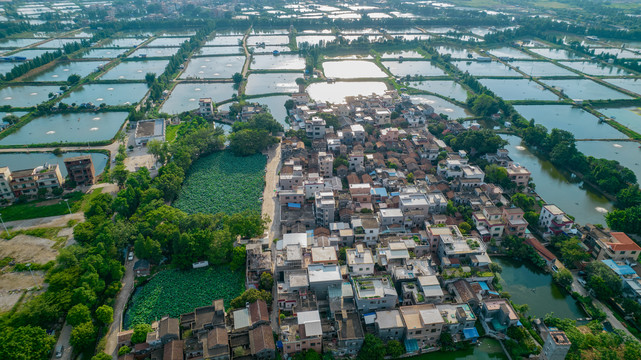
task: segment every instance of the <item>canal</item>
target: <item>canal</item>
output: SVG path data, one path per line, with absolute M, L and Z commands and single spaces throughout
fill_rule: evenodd
M 519 137 L 511 135 L 502 135 L 509 143 L 505 148 L 509 150 L 509 154 L 513 161 L 524 166 L 532 173 L 532 177 L 536 186 L 536 191 L 545 201 L 556 205 L 568 214 L 575 217 L 576 221 L 581 224 L 591 223 L 596 224 L 605 224 L 605 215 L 612 207 L 612 203 L 606 198 L 597 192 L 585 186 L 579 181 L 573 182 L 570 174 L 561 171 L 548 161 L 537 156 L 522 145 Z
M 586 316 L 573 298 L 554 283 L 550 274 L 543 271 L 528 263 L 524 263 L 514 259 L 496 256 L 492 258 L 492 261 L 500 265 L 504 269 L 500 275 L 502 288 L 511 295 L 511 300 L 518 305 L 527 304 L 529 308 L 528 314 L 541 318 L 550 313 L 554 313 L 555 317 L 576 319 Z
M 504 360 L 508 359 L 504 353 L 500 344 L 497 340 L 489 338 L 484 338 L 480 340 L 480 344 L 475 346 L 471 346 L 465 349 L 451 352 L 447 352 L 441 351 L 424 354 L 408 358 L 411 360 L 488 360 Z

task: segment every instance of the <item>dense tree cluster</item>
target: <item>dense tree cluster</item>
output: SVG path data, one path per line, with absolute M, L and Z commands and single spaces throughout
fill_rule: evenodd
M 230 150 L 235 154 L 241 156 L 249 156 L 261 152 L 272 145 L 278 143 L 279 139 L 273 136 L 280 132 L 284 131 L 283 126 L 274 119 L 270 113 L 263 113 L 252 116 L 247 122 L 238 121 L 233 124 L 233 132 L 229 136 L 229 142 Z

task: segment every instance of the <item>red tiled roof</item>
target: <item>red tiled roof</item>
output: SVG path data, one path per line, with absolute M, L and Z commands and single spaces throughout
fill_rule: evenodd
M 528 237 L 530 238 L 526 238 L 525 243 L 526 243 L 531 246 L 543 257 L 548 261 L 552 261 L 556 260 L 556 256 L 552 253 L 535 238 L 533 237 Z
M 637 251 L 641 250 L 641 247 L 638 245 L 623 232 L 611 232 L 612 237 L 618 241 L 616 242 L 608 242 L 607 244 L 615 251 Z

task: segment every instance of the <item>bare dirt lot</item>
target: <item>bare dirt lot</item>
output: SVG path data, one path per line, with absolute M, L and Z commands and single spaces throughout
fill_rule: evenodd
M 34 271 L 33 276 L 28 272 L 7 273 L 0 275 L 0 312 L 9 311 L 18 301 L 24 291 L 35 286 L 43 286 L 44 282 L 44 272 Z
M 20 234 L 9 240 L 0 240 L 0 258 L 10 257 L 13 258 L 16 263 L 24 263 L 31 262 L 43 264 L 55 259 L 58 253 L 59 252 L 51 247 L 56 243 L 52 240 L 26 235 Z

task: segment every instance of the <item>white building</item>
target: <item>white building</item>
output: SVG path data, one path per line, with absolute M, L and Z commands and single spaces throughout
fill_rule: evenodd
M 199 109 L 198 111 L 199 115 L 206 117 L 211 116 L 213 116 L 214 112 L 214 103 L 211 98 L 200 98 L 199 101 Z
M 138 146 L 142 146 L 147 144 L 151 140 L 165 141 L 165 132 L 166 128 L 164 119 L 156 119 L 152 120 L 142 120 L 138 121 L 136 125 L 135 136 L 135 144 Z

